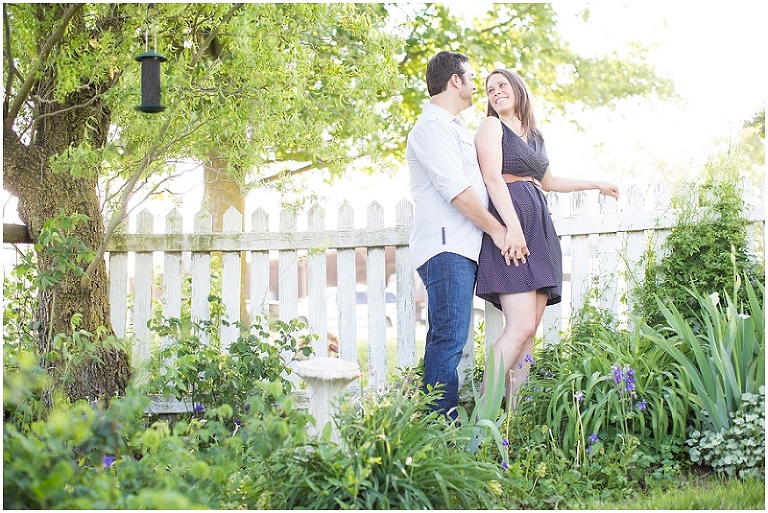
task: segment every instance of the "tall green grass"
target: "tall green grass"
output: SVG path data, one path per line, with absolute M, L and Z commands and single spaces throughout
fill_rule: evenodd
M 640 496 L 627 500 L 605 502 L 601 501 L 583 505 L 584 509 L 595 510 L 756 510 L 765 511 L 765 483 L 758 479 L 741 480 L 716 477 L 708 477 L 700 480 L 694 479 L 687 480 L 677 489 L 662 488 L 649 491 Z

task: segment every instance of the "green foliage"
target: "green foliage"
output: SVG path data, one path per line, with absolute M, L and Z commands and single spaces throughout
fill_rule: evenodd
M 756 394 L 765 381 L 764 286 L 758 282 L 756 289 L 747 279 L 743 283 L 747 291 L 743 300 L 740 296 L 741 281 L 737 276 L 732 294 L 726 294 L 722 306 L 718 295 L 704 296 L 694 290 L 691 294 L 699 306 L 700 312 L 693 323 L 688 321 L 674 304 L 665 305 L 660 299 L 658 305 L 673 333 L 669 335 L 666 329 L 656 330 L 646 326 L 642 329 L 654 343 L 673 358 L 678 369 L 679 383 L 689 383 L 689 400 L 708 414 L 702 417 L 696 417 L 694 425 L 698 428 L 700 420 L 706 428 L 717 433 L 730 427 L 729 415 L 737 410 L 743 393 Z M 746 311 L 740 311 L 738 304 L 746 305 Z
M 262 381 L 278 384 L 287 394 L 293 386 L 286 376 L 291 372 L 285 359 L 300 353 L 307 357 L 311 352 L 311 346 L 299 332 L 305 327 L 296 320 L 286 322 L 278 320 L 271 322 L 258 318 L 250 327 L 240 323 L 233 323 L 240 331 L 239 337 L 223 352 L 218 334 L 218 325 L 211 321 L 195 322 L 173 318 L 151 323 L 150 329 L 168 341 L 168 346 L 159 353 L 161 369 L 150 381 L 147 388 L 159 391 L 163 396 L 190 401 L 195 409 L 199 410 L 228 404 L 239 416 L 247 405 L 247 401 Z M 221 320 L 224 327 L 230 324 L 225 320 Z
M 693 430 L 685 444 L 689 446 L 689 455 L 692 462 L 710 466 L 718 472 L 732 477 L 737 476 L 743 479 L 749 476 L 765 480 L 765 387 L 761 386 L 758 394 L 746 393 L 742 394 L 738 410 L 729 413 L 730 422 L 728 427 L 718 432 L 710 430 Z
M 410 6 L 409 15 L 399 26 L 401 33 L 406 34 L 399 68 L 407 83 L 401 91 L 402 105 L 393 105 L 389 111 L 403 110 L 403 118 L 394 116 L 388 130 L 378 134 L 382 144 L 392 146 L 396 155 L 403 155 L 407 133 L 421 111 L 421 105 L 426 98 L 425 75 L 428 60 L 440 50 L 459 51 L 469 56 L 478 70 L 478 87 L 488 73 L 498 67 L 512 68 L 524 74 L 533 94 L 543 101 L 539 116 L 554 111 L 565 113 L 569 104 L 587 107 L 614 105 L 616 100 L 637 95 L 654 95 L 665 98 L 672 94 L 672 82 L 655 74 L 640 48 L 628 55 L 613 54 L 599 57 L 583 57 L 574 52 L 558 31 L 557 16 L 551 3 L 497 3 L 469 22 L 457 18 L 445 4 L 429 3 Z M 403 8 L 400 3 L 385 6 L 395 21 Z M 486 101 L 477 101 L 477 110 L 485 113 Z M 566 87 L 554 86 L 565 83 Z
M 733 289 L 734 277 L 746 273 L 750 282 L 764 281 L 764 269 L 760 268 L 747 248 L 746 220 L 743 216 L 744 202 L 734 169 L 710 168 L 706 172 L 711 176 L 695 189 L 683 190 L 675 200 L 679 209 L 679 220 L 665 241 L 666 254 L 658 263 L 652 253 L 648 255 L 644 282 L 635 290 L 639 306 L 639 313 L 650 325 L 664 324 L 664 317 L 657 307 L 655 296 L 659 295 L 666 304 L 674 304 L 686 320 L 695 320 L 699 307 L 697 301 L 689 294 L 688 289 L 694 288 L 704 293 L 722 293 Z
M 486 381 L 486 389 L 484 394 L 480 395 L 472 382 L 474 402 L 474 408 L 470 416 L 462 405 L 457 408 L 459 425 L 469 434 L 465 443 L 460 443 L 457 445 L 474 455 L 481 445 L 488 441 L 494 441 L 502 458 L 502 465 L 506 467 L 509 462 L 508 455 L 499 428 L 506 419 L 506 413 L 500 413 L 502 401 L 505 395 L 506 382 L 503 364 L 496 365 L 494 353 L 490 351 L 487 366 L 493 373 Z
M 437 413 L 427 413 L 427 404 L 435 398 L 421 393 L 418 385 L 412 382 L 399 384 L 386 392 L 367 394 L 357 404 L 345 403 L 336 417 L 343 443 L 339 446 L 320 440 L 313 444 L 287 450 L 277 456 L 271 481 L 281 485 L 269 487 L 276 499 L 278 494 L 283 502 L 273 502 L 272 507 L 295 509 L 484 509 L 500 507 L 499 496 L 503 486 L 498 465 L 479 461 L 468 452 L 457 449 L 456 444 L 465 437 L 462 431 Z
M 509 437 L 509 450 L 514 456 L 510 462 L 505 486 L 509 491 L 505 503 L 506 509 L 584 509 L 584 504 L 592 500 L 625 497 L 638 481 L 642 482 L 646 473 L 640 471 L 623 444 L 602 440 L 594 442 L 586 458 L 578 460 L 563 450 L 547 426 L 532 424 L 527 416 L 520 416 L 516 413 L 517 417 L 508 423 Z
M 690 407 L 689 390 L 680 382 L 671 357 L 637 330 L 630 332 L 615 329 L 613 321 L 602 324 L 587 322 L 587 326 L 577 327 L 573 332 L 590 335 L 582 338 L 568 337 L 556 345 L 544 348 L 537 356 L 537 365 L 532 369 L 529 382 L 522 392 L 528 397 L 517 406 L 520 415 L 531 415 L 536 423 L 549 426 L 565 452 L 581 459 L 585 457 L 588 438 L 593 435 L 605 440 L 633 437 L 649 441 L 657 449 L 672 440 L 680 444 L 684 441 Z M 607 312 L 603 312 L 602 317 L 610 316 Z
M 68 277 L 81 277 L 84 273 L 83 267 L 93 260 L 95 253 L 73 234 L 79 223 L 88 223 L 88 218 L 80 214 L 67 215 L 63 211 L 44 223 L 33 251 L 28 251 L 20 254 L 20 263 L 14 267 L 4 281 L 4 296 L 5 300 L 3 334 L 5 366 L 9 365 L 7 359 L 22 352 L 33 352 L 39 358 L 45 358 L 46 365 L 57 367 L 58 376 L 65 383 L 74 379 L 71 370 L 90 360 L 99 361 L 97 349 L 123 349 L 123 343 L 110 334 L 107 327 L 101 325 L 92 331 L 81 328 L 83 313 L 76 312 L 71 315 L 68 331 L 59 333 L 40 333 L 39 306 L 39 293 L 52 293 L 48 314 L 53 314 L 57 307 L 57 293 L 55 287 Z M 45 354 L 40 354 L 40 338 L 47 338 L 49 345 Z

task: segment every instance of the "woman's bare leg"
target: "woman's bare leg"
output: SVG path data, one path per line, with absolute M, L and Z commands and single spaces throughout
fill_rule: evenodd
M 536 290 L 524 293 L 500 295 L 500 300 L 505 319 L 505 327 L 501 334 L 491 348 L 497 368 L 491 370 L 487 360 L 482 389 L 484 394 L 490 375 L 494 380 L 498 373 L 498 366 L 503 365 L 506 382 L 506 394 L 507 404 L 514 408 L 517 400 L 516 395 L 518 390 L 527 379 L 532 359 L 534 335 L 541 320 L 546 302 L 546 295 L 539 294 Z

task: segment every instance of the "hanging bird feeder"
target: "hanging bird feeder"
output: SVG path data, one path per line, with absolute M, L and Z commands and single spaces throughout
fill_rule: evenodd
M 156 31 L 153 27 L 154 37 L 154 50 L 148 50 L 149 28 L 145 32 L 145 52 L 134 58 L 141 63 L 141 104 L 135 107 L 136 110 L 147 113 L 155 113 L 163 111 L 166 107 L 161 104 L 161 89 L 160 80 L 161 76 L 160 67 L 161 63 L 167 61 L 166 57 L 156 51 L 157 43 L 157 36 Z M 154 13 L 154 4 L 149 4 L 147 11 L 147 20 L 149 25 L 152 26 L 149 15 Z

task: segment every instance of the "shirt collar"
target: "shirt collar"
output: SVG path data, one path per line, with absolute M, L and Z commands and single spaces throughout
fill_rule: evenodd
M 464 126 L 462 120 L 457 116 L 455 116 L 443 108 L 438 106 L 431 103 L 425 103 L 423 108 L 423 112 L 428 115 L 435 118 L 442 120 L 446 122 L 457 122 L 460 126 Z

